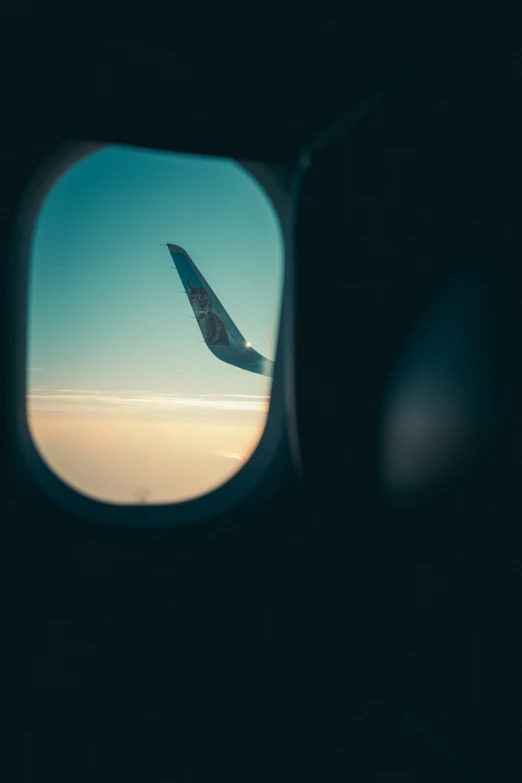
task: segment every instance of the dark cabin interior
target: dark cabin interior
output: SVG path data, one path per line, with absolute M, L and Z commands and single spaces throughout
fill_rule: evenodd
M 520 513 L 522 337 L 520 256 L 522 52 L 505 39 L 488 48 L 469 36 L 379 24 L 325 12 L 271 15 L 254 8 L 228 19 L 221 10 L 140 8 L 19 4 L 2 9 L 3 107 L 1 171 L 3 494 L 2 532 L 4 741 L 2 778 L 12 781 L 194 783 L 217 781 L 443 781 L 520 779 L 521 634 L 518 621 L 522 571 Z M 243 159 L 265 164 L 292 194 L 286 253 L 285 323 L 277 359 L 285 431 L 270 475 L 235 506 L 191 525 L 177 523 L 156 525 L 149 509 L 132 509 L 116 526 L 72 511 L 37 481 L 23 446 L 26 237 L 21 228 L 27 186 L 56 151 L 88 140 Z M 393 399 L 408 399 L 430 356 L 435 401 L 424 410 L 425 439 L 399 427 Z M 460 406 L 448 437 L 454 451 L 430 452 L 441 425 L 437 405 L 458 386 Z M 400 461 L 413 475 L 422 477 L 405 483 L 393 473 Z M 326 319 L 324 300 L 336 300 Z

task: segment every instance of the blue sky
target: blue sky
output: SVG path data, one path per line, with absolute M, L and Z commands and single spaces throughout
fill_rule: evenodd
M 283 252 L 281 232 L 271 204 L 256 182 L 234 162 L 146 151 L 112 146 L 90 156 L 69 170 L 51 190 L 40 212 L 34 238 L 31 271 L 29 365 L 40 369 L 30 375 L 31 385 L 67 385 L 73 388 L 130 388 L 193 393 L 234 392 L 238 387 L 254 394 L 260 383 L 257 377 L 217 362 L 203 344 L 186 299 L 166 247 L 159 244 L 168 241 L 182 245 L 191 255 L 247 339 L 261 353 L 274 359 L 282 282 Z
M 54 431 L 48 424 L 47 440 L 59 429 L 59 418 L 120 420 L 124 412 L 135 419 L 190 420 L 225 425 L 233 412 L 243 417 L 260 412 L 264 420 L 272 380 L 220 363 L 205 346 L 178 277 L 163 241 L 182 245 L 196 263 L 247 340 L 262 354 L 274 359 L 283 279 L 283 238 L 275 212 L 263 190 L 245 170 L 232 161 L 111 146 L 94 153 L 73 166 L 52 188 L 40 210 L 33 240 L 30 282 L 28 383 L 30 420 L 51 415 L 57 423 Z

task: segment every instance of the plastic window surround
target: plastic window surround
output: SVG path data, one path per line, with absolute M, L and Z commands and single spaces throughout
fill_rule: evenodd
M 90 498 L 68 486 L 44 463 L 35 446 L 29 431 L 26 409 L 27 371 L 28 291 L 31 249 L 35 222 L 43 200 L 55 182 L 66 170 L 86 156 L 107 145 L 84 142 L 63 145 L 36 173 L 28 183 L 18 210 L 11 242 L 10 267 L 13 271 L 12 286 L 13 323 L 16 336 L 17 351 L 13 376 L 15 397 L 14 438 L 16 457 L 34 479 L 41 490 L 59 505 L 92 522 L 101 522 L 107 525 L 144 528 L 173 527 L 194 525 L 231 510 L 247 499 L 262 481 L 267 490 L 277 484 L 288 460 L 288 433 L 295 432 L 293 394 L 293 261 L 290 250 L 293 202 L 289 177 L 279 175 L 278 168 L 262 163 L 236 160 L 261 186 L 270 199 L 280 222 L 284 244 L 284 279 L 270 408 L 261 440 L 250 458 L 240 470 L 223 485 L 199 497 L 177 503 L 158 505 L 117 505 Z M 296 446 L 289 446 L 296 456 Z

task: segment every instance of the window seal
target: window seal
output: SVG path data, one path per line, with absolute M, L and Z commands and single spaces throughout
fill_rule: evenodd
M 290 253 L 293 209 L 290 173 L 266 163 L 234 160 L 255 179 L 271 201 L 280 224 L 284 246 L 284 276 L 270 407 L 261 439 L 247 462 L 225 483 L 203 495 L 189 500 L 165 504 L 127 505 L 101 501 L 85 495 L 65 483 L 45 462 L 32 439 L 27 418 L 27 375 L 30 260 L 35 224 L 43 201 L 57 180 L 72 166 L 88 155 L 109 145 L 105 143 L 72 141 L 59 144 L 27 183 L 18 208 L 11 239 L 9 258 L 11 274 L 12 316 L 16 345 L 13 370 L 14 416 L 12 422 L 16 457 L 31 475 L 40 491 L 65 509 L 93 523 L 130 528 L 168 528 L 194 526 L 230 511 L 247 502 L 262 481 L 267 492 L 275 488 L 284 474 L 289 461 L 288 428 L 292 431 L 293 409 L 293 374 L 292 370 L 294 305 L 293 260 Z M 152 149 L 133 145 L 127 145 L 139 149 Z

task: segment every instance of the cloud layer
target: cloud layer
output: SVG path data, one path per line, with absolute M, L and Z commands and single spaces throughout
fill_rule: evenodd
M 194 395 L 186 395 L 182 393 L 160 393 L 147 390 L 104 391 L 93 389 L 73 389 L 34 387 L 27 396 L 28 411 L 33 415 L 50 412 L 68 415 L 75 413 L 103 415 L 109 413 L 123 414 L 128 413 L 135 415 L 141 413 L 156 414 L 162 419 L 166 413 L 189 409 L 197 409 L 201 411 L 231 411 L 267 414 L 270 399 L 268 395 L 216 394 Z

